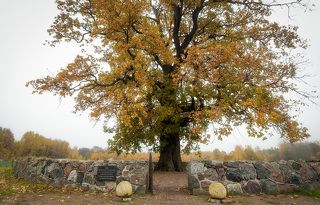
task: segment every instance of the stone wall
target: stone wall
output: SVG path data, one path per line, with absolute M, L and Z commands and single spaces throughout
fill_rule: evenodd
M 187 165 L 188 175 L 188 186 L 194 195 L 203 194 L 208 194 L 208 188 L 212 181 L 219 181 L 224 184 L 229 194 L 240 194 L 244 193 L 255 194 L 264 193 L 269 194 L 286 193 L 301 190 L 317 188 L 320 188 L 320 162 L 289 161 L 271 162 L 230 161 L 225 162 L 209 161 L 192 161 Z
M 22 158 L 17 160 L 14 169 L 14 175 L 17 177 L 40 182 L 51 183 L 57 186 L 65 186 L 68 188 L 74 188 L 79 187 L 85 190 L 92 190 L 106 192 L 111 192 L 115 190 L 116 185 L 122 181 L 129 181 L 133 186 L 133 192 L 136 194 L 143 194 L 147 192 L 148 178 L 148 161 L 120 161 L 108 160 L 92 161 L 60 159 L 36 158 Z M 116 166 L 116 179 L 112 181 L 101 181 L 97 176 L 97 166 Z

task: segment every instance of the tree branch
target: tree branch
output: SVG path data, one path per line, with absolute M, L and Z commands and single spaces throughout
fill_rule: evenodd
M 202 0 L 200 6 L 196 7 L 196 8 L 192 13 L 192 18 L 193 26 L 190 32 L 185 38 L 181 46 L 181 47 L 182 53 L 184 49 L 186 49 L 192 40 L 198 28 L 198 18 L 201 11 L 204 7 L 203 2 L 204 4 L 204 0 Z
M 176 55 L 179 60 L 183 60 L 181 58 L 181 48 L 179 36 L 179 33 L 181 22 L 182 17 L 183 1 L 181 0 L 181 6 L 179 6 L 175 4 L 173 5 L 174 17 L 173 37 L 174 44 L 176 49 Z

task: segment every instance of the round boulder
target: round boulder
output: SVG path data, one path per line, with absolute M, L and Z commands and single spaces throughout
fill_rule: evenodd
M 218 182 L 212 182 L 209 187 L 209 193 L 211 197 L 211 198 L 218 199 L 222 199 L 226 198 L 227 193 L 226 189 L 223 184 L 222 184 Z
M 119 197 L 125 198 L 126 197 L 130 197 L 132 194 L 132 186 L 130 182 L 126 181 L 123 181 L 119 183 L 116 187 L 116 195 Z

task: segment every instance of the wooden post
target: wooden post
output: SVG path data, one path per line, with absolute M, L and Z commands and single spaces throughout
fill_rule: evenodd
M 148 175 L 149 179 L 149 184 L 148 189 L 149 193 L 153 194 L 153 167 L 152 158 L 152 154 L 153 153 L 149 152 L 149 165 L 148 163 L 149 167 L 149 177 Z

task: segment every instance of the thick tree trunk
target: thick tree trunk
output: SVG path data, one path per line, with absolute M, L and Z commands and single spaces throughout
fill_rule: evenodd
M 179 111 L 173 114 L 169 112 L 167 116 L 166 115 L 162 116 L 163 119 L 161 123 L 160 144 L 160 157 L 156 167 L 157 170 L 166 171 L 183 171 L 182 165 L 180 143 L 180 123 L 176 121 L 176 117 L 180 115 Z M 165 75 L 165 79 L 164 83 L 160 87 L 160 95 L 158 95 L 158 99 L 161 105 L 161 106 L 173 108 L 172 110 L 178 111 L 180 109 L 176 109 L 179 107 L 176 99 L 177 93 L 177 89 L 174 84 L 170 73 L 174 70 L 174 66 L 168 65 L 170 66 L 164 66 L 163 69 Z
M 183 171 L 182 164 L 180 146 L 180 140 L 179 135 L 173 135 L 169 136 L 161 136 L 160 139 L 160 158 L 156 166 L 156 169 L 162 171 Z

